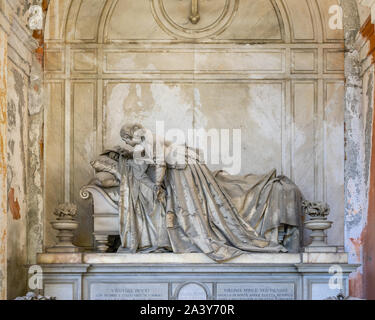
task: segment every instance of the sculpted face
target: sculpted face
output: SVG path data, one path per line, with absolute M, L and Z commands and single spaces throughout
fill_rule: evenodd
M 130 133 L 124 133 L 126 134 L 122 135 L 122 138 L 124 141 L 126 143 L 133 146 L 133 144 L 132 137 Z
M 137 137 L 133 134 L 142 128 L 140 125 L 126 125 L 124 126 L 123 126 L 120 132 L 120 135 L 123 141 L 127 144 L 134 147 L 136 145 L 140 143 L 141 143 L 141 139 Z

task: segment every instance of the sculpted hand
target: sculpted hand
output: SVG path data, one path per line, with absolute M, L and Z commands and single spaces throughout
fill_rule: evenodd
M 161 203 L 165 205 L 166 201 L 166 192 L 164 188 L 160 185 L 155 185 L 155 193 L 157 200 Z

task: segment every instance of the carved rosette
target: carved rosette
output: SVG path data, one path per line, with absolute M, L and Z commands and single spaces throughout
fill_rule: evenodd
M 152 12 L 157 23 L 163 30 L 175 38 L 190 39 L 199 39 L 212 37 L 221 33 L 231 24 L 239 6 L 239 0 L 217 0 L 213 1 L 205 0 L 198 0 L 196 8 L 193 1 L 193 9 L 192 6 L 192 0 L 174 1 L 176 0 L 151 0 Z

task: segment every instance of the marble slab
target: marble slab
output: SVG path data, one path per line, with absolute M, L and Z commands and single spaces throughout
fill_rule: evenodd
M 93 253 L 78 253 L 72 254 L 50 253 L 38 254 L 38 264 L 59 264 L 63 263 L 70 264 L 80 263 L 87 264 L 218 264 L 206 256 L 206 255 L 197 253 L 191 254 L 158 253 L 152 254 L 141 254 Z M 348 263 L 348 255 L 345 253 L 303 253 L 299 254 L 287 253 L 249 253 L 240 256 L 224 263 L 224 265 L 231 264 L 289 264 L 312 263 L 322 264 L 327 263 Z
M 169 294 L 169 287 L 168 283 L 125 283 L 103 282 L 91 284 L 90 289 L 90 300 L 168 300 Z
M 296 299 L 295 288 L 295 284 L 291 282 L 281 282 L 259 283 L 256 282 L 252 283 L 217 283 L 217 299 L 220 300 L 292 300 Z

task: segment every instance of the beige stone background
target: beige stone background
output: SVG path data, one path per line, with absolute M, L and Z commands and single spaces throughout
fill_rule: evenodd
M 242 129 L 242 173 L 264 173 L 274 168 L 293 179 L 308 199 L 327 201 L 332 208 L 331 219 L 336 222 L 328 235 L 329 243 L 344 246 L 344 48 L 343 31 L 329 29 L 329 7 L 338 3 L 334 0 L 251 0 L 227 1 L 200 0 L 201 21 L 195 26 L 188 21 L 190 0 L 163 0 L 164 11 L 159 8 L 156 1 L 110 0 L 54 0 L 50 4 L 46 27 L 45 76 L 46 105 L 45 158 L 45 221 L 52 219 L 52 212 L 58 201 L 71 200 L 79 205 L 81 226 L 75 240 L 77 245 L 89 248 L 93 245 L 91 209 L 90 203 L 80 200 L 79 189 L 90 180 L 93 173 L 88 163 L 103 149 L 121 143 L 118 132 L 124 121 L 137 121 L 153 128 L 156 120 L 164 120 L 168 128 Z M 53 231 L 46 222 L 45 246 L 52 245 L 54 238 Z M 229 6 L 229 18 L 220 18 L 226 2 Z

